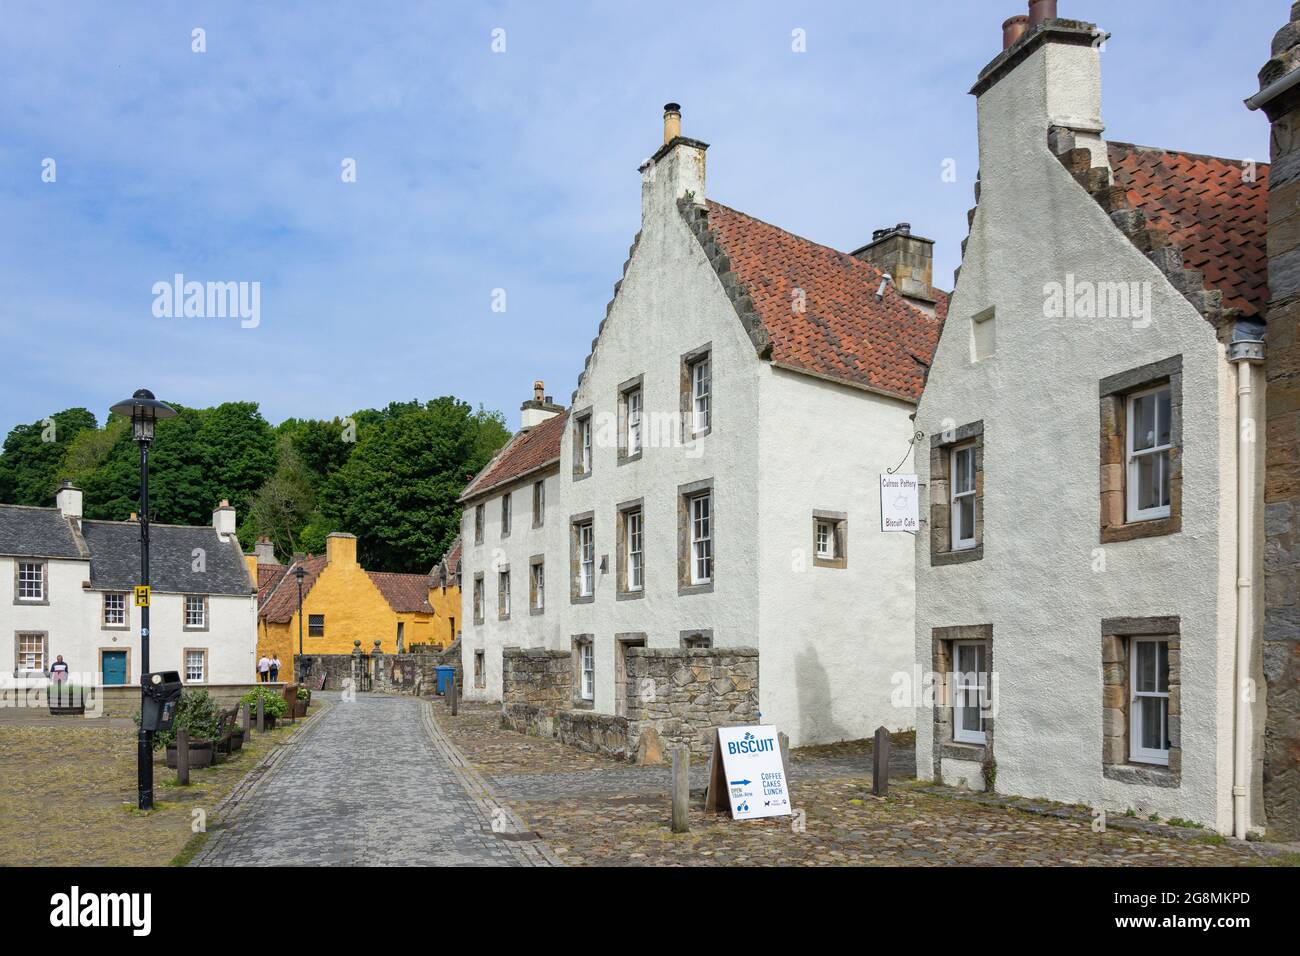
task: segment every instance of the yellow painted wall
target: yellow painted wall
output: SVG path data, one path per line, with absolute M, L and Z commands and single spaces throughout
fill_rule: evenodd
M 372 653 L 377 638 L 384 653 L 396 653 L 397 623 L 404 624 L 403 642 L 408 649 L 412 643 L 431 643 L 442 639 L 448 628 L 446 619 L 435 614 L 395 612 L 356 559 L 356 537 L 332 533 L 327 539 L 326 553 L 328 562 L 304 598 L 303 654 L 350 654 L 359 638 L 363 652 Z M 298 616 L 296 610 L 287 625 L 259 619 L 258 657 L 278 654 L 282 664 L 280 680 L 294 679 L 292 662 L 299 645 Z M 311 636 L 307 624 L 313 614 L 324 614 L 324 636 Z M 297 587 L 290 578 L 283 586 Z
M 445 589 L 436 585 L 429 590 L 429 601 L 436 615 L 433 625 L 431 643 L 441 643 L 445 651 L 455 639 L 454 629 L 457 633 L 463 629 L 461 618 L 461 598 L 460 587 L 450 583 Z

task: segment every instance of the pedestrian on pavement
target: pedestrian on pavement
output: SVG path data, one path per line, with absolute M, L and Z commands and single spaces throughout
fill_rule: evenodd
M 278 677 L 281 666 L 281 662 L 277 654 L 272 657 L 270 664 L 270 681 L 275 683 L 278 679 Z
M 55 663 L 50 666 L 50 679 L 55 682 L 64 682 L 68 680 L 70 667 L 64 660 L 63 655 L 57 655 Z
M 268 682 L 269 678 L 269 674 L 271 667 L 271 659 L 264 654 L 258 661 L 257 669 L 260 682 Z

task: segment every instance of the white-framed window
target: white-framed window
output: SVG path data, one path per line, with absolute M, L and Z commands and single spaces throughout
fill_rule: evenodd
M 104 593 L 103 598 L 103 613 L 102 622 L 105 627 L 124 627 L 127 623 L 127 610 L 126 595 L 122 593 Z
M 533 483 L 533 493 L 532 497 L 533 509 L 533 527 L 539 527 L 544 524 L 545 508 L 545 484 L 544 480 L 539 480 Z
M 691 365 L 691 389 L 692 431 L 696 434 L 711 429 L 711 358 L 707 355 Z
M 626 446 L 628 456 L 634 456 L 640 453 L 642 449 L 642 392 L 640 388 L 635 388 L 628 391 L 625 398 L 626 404 L 627 427 Z
M 19 562 L 17 570 L 17 597 L 19 601 L 28 601 L 37 602 L 46 600 L 45 587 L 45 565 L 40 562 Z
M 531 566 L 532 584 L 532 609 L 541 610 L 545 608 L 545 583 L 544 562 L 537 562 Z
M 1166 765 L 1169 761 L 1169 681 L 1168 640 L 1156 638 L 1133 638 L 1130 642 L 1131 723 L 1130 736 L 1130 761 Z
M 43 672 L 46 667 L 46 644 L 45 635 L 40 633 L 21 633 L 16 636 L 17 644 L 17 667 L 18 671 Z
M 1139 521 L 1170 517 L 1170 452 L 1172 445 L 1171 425 L 1172 417 L 1170 385 L 1166 384 L 1131 394 L 1126 398 L 1127 414 L 1126 441 L 1127 480 L 1126 521 Z
M 953 447 L 950 454 L 950 500 L 951 546 L 954 551 L 974 548 L 976 544 L 976 444 L 967 444 Z
M 816 524 L 815 539 L 817 557 L 825 559 L 832 559 L 836 557 L 834 525 L 830 520 L 818 520 Z
M 587 415 L 577 421 L 578 459 L 578 473 L 584 475 L 592 472 L 592 449 L 593 433 L 591 416 Z
M 503 618 L 509 617 L 511 608 L 511 584 L 509 571 L 503 571 L 498 573 L 499 589 L 499 616 Z
M 475 506 L 474 527 L 475 544 L 482 544 L 484 539 L 485 513 L 485 505 L 481 503 Z
M 580 693 L 583 700 L 593 700 L 595 687 L 594 646 L 590 641 L 579 645 L 579 652 L 581 675 Z
M 485 651 L 481 650 L 476 650 L 474 654 L 474 686 L 478 688 L 485 688 Z
M 186 683 L 200 683 L 206 681 L 206 674 L 207 652 L 203 649 L 187 649 L 185 653 L 184 672 L 184 679 Z
M 625 512 L 626 528 L 625 532 L 627 551 L 627 579 L 625 585 L 626 591 L 642 591 L 644 584 L 644 560 L 643 515 L 641 509 Z
M 511 493 L 505 493 L 501 499 L 501 535 L 506 536 L 510 534 L 511 527 L 512 509 Z
M 578 526 L 579 574 L 579 595 L 583 597 L 591 596 L 594 592 L 595 557 L 594 552 L 594 529 L 591 521 Z
M 953 741 L 984 745 L 986 741 L 984 717 L 987 707 L 988 681 L 988 644 L 983 641 L 955 641 L 954 646 L 954 692 Z
M 207 628 L 207 607 L 206 598 L 201 595 L 185 595 L 185 615 L 184 619 L 186 628 Z
M 689 500 L 691 536 L 691 584 L 703 584 L 711 582 L 713 577 L 713 545 L 712 536 L 711 491 L 694 496 Z

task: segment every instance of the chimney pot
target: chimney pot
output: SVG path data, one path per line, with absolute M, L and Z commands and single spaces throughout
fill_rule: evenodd
M 1028 15 L 1018 15 L 1009 18 L 1002 24 L 1003 34 L 1003 50 L 1009 49 L 1020 39 L 1028 29 L 1029 19 Z
M 1057 15 L 1057 0 L 1029 0 L 1029 10 L 1028 29 L 1032 29 L 1047 20 L 1055 19 Z
M 681 135 L 681 108 L 679 104 L 671 102 L 664 105 L 664 143 L 666 144 Z
M 535 380 L 533 384 L 535 401 L 544 401 L 544 382 L 541 380 Z

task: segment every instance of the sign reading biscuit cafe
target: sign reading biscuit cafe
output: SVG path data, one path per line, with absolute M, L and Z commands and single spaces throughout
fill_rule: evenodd
M 881 531 L 886 532 L 910 532 L 915 533 L 919 531 L 919 490 L 918 477 L 914 474 L 884 474 L 880 476 Z
M 718 727 L 710 786 L 710 797 L 726 790 L 733 819 L 748 819 L 791 814 L 789 794 L 777 731 L 774 726 Z

